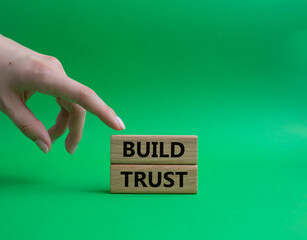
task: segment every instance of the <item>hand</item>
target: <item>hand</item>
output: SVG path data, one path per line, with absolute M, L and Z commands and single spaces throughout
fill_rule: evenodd
M 65 142 L 66 150 L 73 155 L 81 139 L 85 120 L 86 110 L 97 116 L 102 121 L 110 127 L 116 130 L 120 130 L 125 129 L 125 125 L 112 109 L 105 104 L 97 95 L 93 90 L 68 77 L 65 72 L 61 64 L 56 58 L 38 53 L 27 48 L 1 35 L 0 36 L 0 110 L 8 116 L 13 122 L 29 139 L 33 140 L 44 153 L 48 153 L 51 148 L 51 144 L 58 138 L 65 133 L 68 126 L 69 132 Z M 56 98 L 56 102 L 61 108 L 56 120 L 56 124 L 47 131 L 42 122 L 38 120 L 26 105 L 26 101 L 36 92 L 50 95 Z

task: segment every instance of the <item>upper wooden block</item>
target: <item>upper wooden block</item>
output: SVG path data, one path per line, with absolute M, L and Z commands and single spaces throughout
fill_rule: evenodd
M 192 165 L 197 164 L 197 136 L 179 135 L 111 135 L 111 164 L 181 164 Z

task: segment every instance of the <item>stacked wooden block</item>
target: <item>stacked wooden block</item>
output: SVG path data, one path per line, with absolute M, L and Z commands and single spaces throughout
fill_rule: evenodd
M 111 193 L 197 193 L 197 136 L 178 136 L 156 135 L 111 135 L 111 187 L 110 189 Z

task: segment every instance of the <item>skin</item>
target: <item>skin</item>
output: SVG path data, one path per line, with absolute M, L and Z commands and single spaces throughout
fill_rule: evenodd
M 86 110 L 95 115 L 108 126 L 116 130 L 122 130 L 126 128 L 123 123 L 113 110 L 91 89 L 72 79 L 67 76 L 60 61 L 56 58 L 38 53 L 19 44 L 10 39 L 0 35 L 0 110 L 9 117 L 12 121 L 21 131 L 24 135 L 36 143 L 39 148 L 46 154 L 50 151 L 52 143 L 66 132 L 67 127 L 69 129 L 69 133 L 66 139 L 65 144 L 66 150 L 73 155 L 81 139 L 85 120 Z M 26 105 L 27 100 L 36 92 L 49 95 L 55 97 L 57 103 L 61 108 L 54 125 L 48 131 L 40 120 L 38 120 Z

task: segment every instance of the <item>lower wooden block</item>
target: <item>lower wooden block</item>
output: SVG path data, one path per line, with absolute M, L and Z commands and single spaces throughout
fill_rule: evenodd
M 123 165 L 117 164 L 115 165 L 111 165 L 111 187 L 110 189 L 111 193 L 197 193 L 197 165 Z

